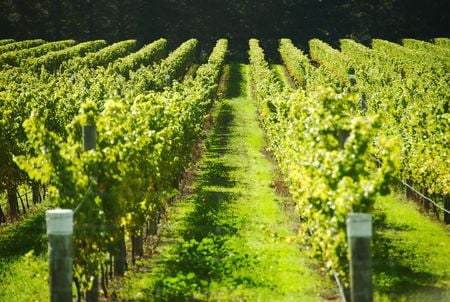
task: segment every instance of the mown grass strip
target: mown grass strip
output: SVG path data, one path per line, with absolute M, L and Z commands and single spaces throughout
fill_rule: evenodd
M 209 300 L 220 301 L 316 301 L 335 293 L 330 281 L 315 270 L 296 242 L 288 220 L 282 209 L 284 198 L 277 195 L 272 187 L 274 171 L 271 162 L 261 153 L 265 146 L 262 132 L 257 121 L 256 107 L 247 96 L 246 65 L 232 64 L 230 86 L 226 99 L 217 106 L 215 113 L 216 124 L 205 144 L 204 157 L 200 164 L 197 178 L 193 185 L 193 193 L 170 209 L 168 221 L 156 259 L 146 264 L 151 267 L 151 272 L 139 273 L 131 276 L 126 283 L 125 289 L 121 294 L 123 298 L 157 301 Z

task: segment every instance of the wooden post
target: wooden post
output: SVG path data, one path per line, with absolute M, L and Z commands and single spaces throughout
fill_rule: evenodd
M 165 78 L 166 82 L 166 86 L 169 87 L 171 86 L 171 79 L 170 75 L 166 75 Z
M 421 200 L 424 206 L 424 208 L 427 214 L 429 213 L 431 204 L 429 201 L 421 196 L 419 196 L 419 200 Z M 420 192 L 424 195 L 427 194 L 426 190 L 424 193 Z
M 349 74 L 348 77 L 349 81 L 351 85 L 352 86 L 356 85 L 357 81 L 356 82 L 356 78 L 354 74 Z
M 9 215 L 12 222 L 18 215 L 19 213 L 18 201 L 16 193 L 16 187 L 12 186 L 7 188 L 7 194 L 9 209 Z
M 450 195 L 445 195 L 444 198 L 444 209 L 448 211 L 450 211 Z M 446 212 L 444 212 L 444 223 L 446 224 L 450 224 L 450 213 Z
M 152 214 L 151 212 L 149 226 L 147 235 L 157 235 L 158 227 L 158 218 L 159 212 L 158 210 L 154 210 Z
M 144 249 L 143 247 L 144 245 L 143 228 L 139 226 L 138 230 L 135 230 L 134 233 L 131 238 L 132 244 L 132 262 L 134 265 L 137 257 L 142 257 L 144 253 Z
M 4 214 L 0 203 L 0 223 L 6 223 L 6 218 Z
M 123 228 L 121 228 L 118 235 L 117 240 L 116 249 L 114 255 L 114 275 L 117 276 L 124 276 L 127 267 L 126 256 L 126 255 L 125 232 Z
M 406 198 L 410 200 L 413 199 L 414 195 L 413 191 L 407 186 L 405 186 L 405 192 Z M 410 186 L 412 185 L 412 181 L 408 180 L 406 180 L 405 183 Z
M 96 126 L 94 125 L 84 125 L 82 129 L 83 145 L 84 151 L 92 150 L 95 149 L 96 141 Z
M 363 93 L 360 99 L 361 108 L 363 112 L 367 112 L 368 107 L 367 106 L 367 102 L 365 94 Z
M 84 125 L 82 129 L 83 150 L 85 151 L 94 150 L 96 146 L 96 140 L 97 136 L 96 125 Z M 99 283 L 98 276 L 92 276 L 92 288 L 88 289 L 86 293 L 85 298 L 87 302 L 95 302 L 99 301 Z M 93 177 L 96 177 L 95 171 Z
M 29 209 L 29 203 L 28 194 L 31 192 L 26 192 L 25 197 L 26 202 L 27 206 L 27 209 Z
M 22 206 L 23 214 L 26 214 L 26 211 L 24 203 L 21 194 L 20 196 L 20 192 L 17 190 L 16 189 L 16 193 L 18 197 L 18 200 L 20 200 Z
M 72 301 L 72 273 L 73 251 L 73 243 L 72 239 L 73 231 L 73 211 L 69 209 L 57 209 L 46 211 L 46 216 L 47 232 L 49 240 L 49 258 L 50 302 L 68 302 Z
M 346 130 L 339 130 L 339 148 L 342 150 L 344 150 L 344 146 L 346 141 L 350 135 L 350 131 Z
M 39 185 L 37 184 L 33 184 L 32 187 L 32 200 L 34 205 L 35 205 L 40 202 L 41 202 L 40 194 L 39 189 Z
M 42 187 L 43 192 L 42 196 L 42 200 L 45 200 L 47 195 L 47 187 L 48 186 L 44 185 Z
M 350 213 L 347 218 L 347 230 L 348 242 L 350 253 L 350 275 L 351 301 L 356 302 L 373 302 L 373 292 L 371 274 L 371 248 L 370 248 L 372 233 L 372 219 L 370 214 L 360 213 Z
M 88 290 L 86 291 L 85 300 L 87 302 L 98 302 L 99 300 L 99 283 L 98 276 L 92 276 L 92 287 Z

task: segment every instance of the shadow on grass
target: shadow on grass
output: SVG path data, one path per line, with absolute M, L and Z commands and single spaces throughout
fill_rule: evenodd
M 15 258 L 23 255 L 32 250 L 37 255 L 41 254 L 47 251 L 47 239 L 45 233 L 45 210 L 39 210 L 31 216 L 26 218 L 17 225 L 0 231 L 0 259 L 6 259 L 4 260 Z
M 215 122 L 215 125 L 213 129 L 212 135 L 206 143 L 207 152 L 207 156 L 213 160 L 213 159 L 221 157 L 228 150 L 229 134 L 229 129 L 233 121 L 233 115 L 231 106 L 225 103 L 220 105 L 220 110 Z
M 439 287 L 429 286 L 429 284 L 434 284 L 441 277 L 428 272 L 414 271 L 411 267 L 411 262 L 420 262 L 423 255 L 418 255 L 413 245 L 409 245 L 401 240 L 397 240 L 384 230 L 405 231 L 412 229 L 406 225 L 396 225 L 386 224 L 383 216 L 377 215 L 377 232 L 374 236 L 373 241 L 373 262 L 374 282 L 376 290 L 383 296 L 387 297 L 391 301 L 406 301 L 404 299 L 418 301 L 445 301 L 441 298 L 450 294 L 447 290 Z
M 234 63 L 230 64 L 230 74 L 229 85 L 226 93 L 226 97 L 229 98 L 236 98 L 244 95 L 245 93 L 245 89 L 246 83 L 241 72 L 240 71 L 240 64 L 238 63 Z
M 257 283 L 247 276 L 237 276 L 236 272 L 243 268 L 251 268 L 258 264 L 254 258 L 230 245 L 229 239 L 237 234 L 238 228 L 225 217 L 227 210 L 238 196 L 229 189 L 237 185 L 229 174 L 236 169 L 222 157 L 229 147 L 229 140 L 230 126 L 233 122 L 234 118 L 233 108 L 225 102 L 218 108 L 219 112 L 215 126 L 209 139 L 206 144 L 205 156 L 201 168 L 201 172 L 196 181 L 197 192 L 186 201 L 193 205 L 193 210 L 185 217 L 181 234 L 183 241 L 175 246 L 173 255 L 164 263 L 164 273 L 156 282 L 155 286 L 146 293 L 155 301 L 184 301 L 209 300 L 208 291 L 212 282 L 216 282 L 228 288 L 233 288 L 240 285 L 253 286 Z M 231 70 L 231 86 L 228 92 L 229 96 L 240 95 L 241 91 L 239 84 L 242 78 L 238 64 L 233 64 Z

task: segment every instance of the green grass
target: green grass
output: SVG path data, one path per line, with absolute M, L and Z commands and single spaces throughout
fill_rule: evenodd
M 373 244 L 374 256 L 374 281 L 378 299 L 384 301 L 450 301 L 450 259 L 449 255 L 450 247 L 449 227 L 441 224 L 421 214 L 417 205 L 410 201 L 405 200 L 403 196 L 395 195 L 379 198 L 376 204 L 375 215 L 376 230 Z
M 295 85 L 293 81 L 288 75 L 288 73 L 284 65 L 280 64 L 273 64 L 272 63 L 271 68 L 275 73 L 277 77 L 282 83 L 284 87 L 288 87 L 294 89 L 295 89 Z
M 274 173 L 272 164 L 262 153 L 264 146 L 263 133 L 258 124 L 255 106 L 247 96 L 246 65 L 232 64 L 230 86 L 226 98 L 215 109 L 215 126 L 205 144 L 204 157 L 200 164 L 191 194 L 171 208 L 159 252 L 159 256 L 143 265 L 151 267 L 151 272 L 131 273 L 121 294 L 123 298 L 156 301 L 210 301 L 316 301 L 335 292 L 333 284 L 316 270 L 296 242 L 288 220 L 282 209 L 284 198 L 277 195 L 271 187 Z
M 45 207 L 39 205 L 33 210 L 34 212 L 26 217 L 23 221 L 12 226 L 0 229 L 0 302 L 42 301 L 49 301 L 48 273 L 47 250 L 47 241 L 45 233 L 45 220 L 44 215 Z
M 30 251 L 29 253 L 7 261 L 0 260 L 0 302 L 43 301 L 49 301 L 48 268 L 47 258 L 43 255 L 35 255 L 33 251 Z

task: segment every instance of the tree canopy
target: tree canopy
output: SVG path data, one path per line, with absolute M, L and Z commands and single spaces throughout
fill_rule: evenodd
M 350 37 L 360 42 L 367 42 L 373 37 L 394 40 L 407 37 L 422 39 L 449 35 L 449 2 L 445 0 L 421 1 L 413 0 L 213 0 L 33 0 L 0 0 L 0 37 L 21 39 L 38 38 L 53 40 L 70 38 L 78 40 L 103 39 L 114 41 L 131 38 L 135 38 L 143 43 L 163 37 L 175 44 L 194 36 L 207 45 L 221 37 L 228 38 L 234 44 L 245 44 L 250 37 L 256 37 L 268 43 L 287 36 L 300 45 L 305 45 L 308 40 L 315 37 L 333 44 L 340 38 Z

